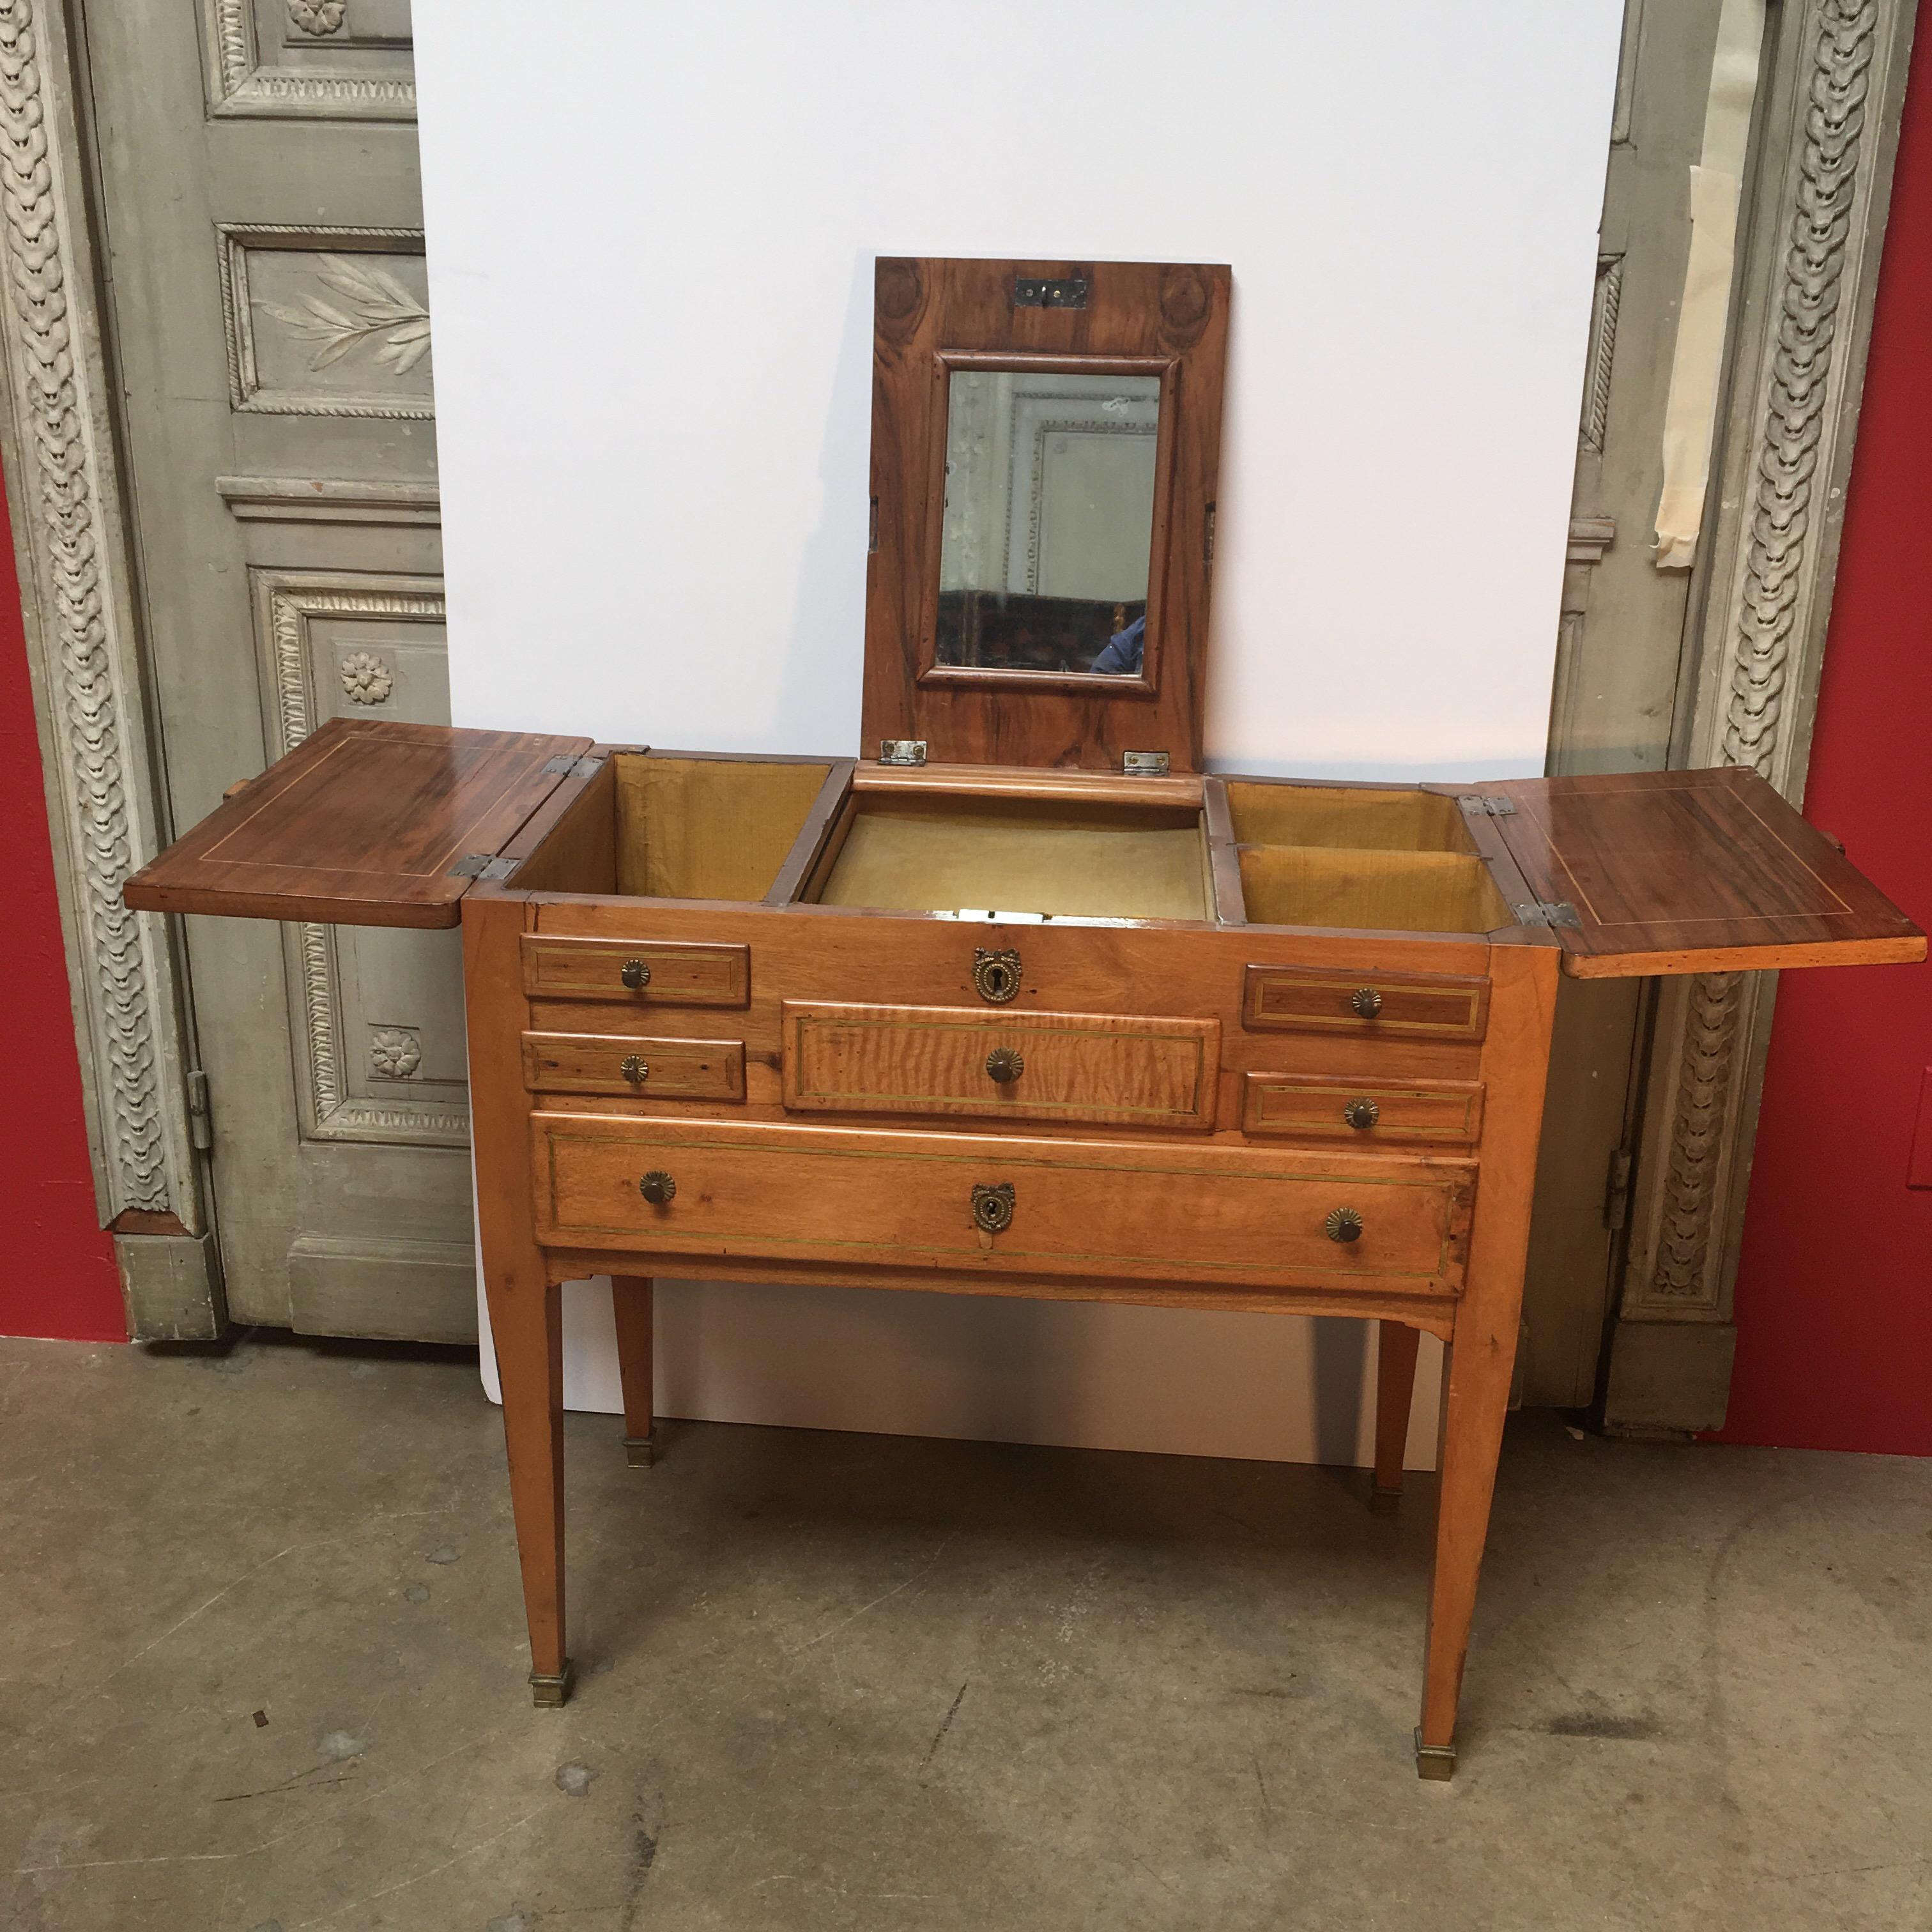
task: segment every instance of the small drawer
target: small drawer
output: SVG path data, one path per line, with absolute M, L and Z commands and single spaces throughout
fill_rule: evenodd
M 630 1095 L 654 1100 L 711 1099 L 741 1102 L 745 1098 L 744 1046 L 742 1041 L 718 1041 L 526 1031 L 521 1036 L 525 1085 L 530 1091 Z
M 1484 977 L 1364 970 L 1340 974 L 1334 969 L 1252 964 L 1246 968 L 1243 1022 L 1248 1030 L 1334 1032 L 1393 1039 L 1480 1041 L 1486 1030 L 1490 982 Z
M 1204 1142 L 1131 1144 L 541 1113 L 532 1115 L 534 1203 L 540 1240 L 551 1246 L 887 1268 L 1286 1288 L 1339 1287 L 1411 1296 L 1456 1294 L 1463 1279 L 1475 1170 L 1472 1162 L 1245 1148 Z
M 879 1006 L 783 1002 L 784 1104 L 790 1110 L 1062 1120 L 1186 1131 L 1212 1128 L 1217 1096 L 1221 1027 L 1217 1021 L 1032 1012 L 1005 1013 L 961 1008 Z
M 1245 1076 L 1243 1128 L 1246 1133 L 1334 1140 L 1364 1146 L 1422 1143 L 1473 1145 L 1480 1136 L 1484 1089 L 1479 1082 L 1420 1081 L 1394 1082 L 1326 1076 L 1303 1076 L 1251 1072 Z
M 532 996 L 578 1000 L 608 1000 L 642 1005 L 744 1008 L 749 1000 L 748 948 L 742 945 L 578 938 L 526 934 L 522 939 L 524 990 Z

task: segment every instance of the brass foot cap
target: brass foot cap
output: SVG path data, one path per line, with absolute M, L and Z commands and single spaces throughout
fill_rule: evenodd
M 1402 1493 L 1400 1489 L 1376 1485 L 1372 1490 L 1369 1504 L 1372 1514 L 1379 1516 L 1390 1516 L 1398 1513 Z
M 1415 1732 L 1415 1750 L 1418 1775 L 1423 1779 L 1447 1782 L 1453 1778 L 1457 1756 L 1454 1745 L 1430 1746 L 1423 1743 L 1419 1730 Z
M 622 1440 L 628 1464 L 634 1468 L 649 1468 L 653 1466 L 655 1460 L 655 1431 L 652 1434 L 640 1437 L 626 1437 Z
M 562 1708 L 566 1702 L 574 1687 L 574 1664 L 566 1658 L 562 1670 L 556 1675 L 545 1675 L 532 1672 L 528 1678 L 534 1705 L 538 1708 Z

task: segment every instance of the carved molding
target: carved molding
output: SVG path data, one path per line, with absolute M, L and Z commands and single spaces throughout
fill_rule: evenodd
M 417 112 L 412 62 L 403 50 L 397 70 L 318 65 L 306 57 L 287 67 L 262 58 L 254 0 L 203 0 L 209 112 L 218 117 L 414 121 Z M 337 34 L 343 9 L 337 0 L 290 0 L 286 16 L 307 34 Z M 328 24 L 314 28 L 305 24 L 304 14 Z M 332 50 L 319 41 L 316 51 L 326 62 Z
M 315 346 L 308 363 L 316 374 L 358 352 L 363 368 L 401 378 L 430 351 L 428 310 L 383 270 L 368 268 L 345 257 L 350 254 L 386 254 L 423 259 L 424 243 L 422 230 L 286 224 L 218 224 L 219 270 L 232 406 L 239 412 L 386 420 L 427 420 L 434 416 L 430 397 L 374 388 L 366 394 L 294 389 L 264 382 L 260 371 L 255 316 L 258 309 L 293 338 Z M 272 252 L 318 254 L 315 290 L 305 292 L 300 308 L 259 300 L 253 292 L 250 258 Z
M 130 1209 L 176 1215 L 191 1234 L 202 1226 L 187 1119 L 176 967 L 164 921 L 128 912 L 118 898 L 126 875 L 156 848 L 156 821 L 124 535 L 124 503 L 115 461 L 80 147 L 73 115 L 71 64 L 63 15 L 27 0 L 0 0 L 0 316 L 7 376 L 6 464 L 38 710 L 80 1054 L 104 1219 Z
M 1684 765 L 1750 764 L 1796 803 L 1802 800 L 1907 54 L 1912 17 L 1903 0 L 1806 0 L 1786 10 L 1779 49 L 1782 84 L 1751 216 L 1754 256 L 1746 278 L 1721 477 L 1712 479 L 1717 536 L 1705 580 L 1695 695 L 1680 733 Z M 1646 1132 L 1620 1312 L 1625 1319 L 1727 1322 L 1774 990 L 1767 976 L 1706 975 L 1665 988 L 1650 1051 Z
M 435 482 L 235 476 L 218 477 L 215 484 L 231 513 L 238 520 L 440 526 L 440 488 Z
M 308 1110 L 304 1131 L 313 1138 L 399 1142 L 414 1144 L 461 1146 L 468 1144 L 468 1108 L 428 1096 L 419 1100 L 372 1100 L 351 1092 L 345 1069 L 338 936 L 327 925 L 302 924 L 289 929 L 301 1022 L 296 1045 L 306 1064 Z M 317 617 L 342 616 L 440 625 L 446 614 L 441 586 L 434 578 L 352 577 L 338 572 L 260 569 L 254 572 L 258 625 L 267 650 L 274 705 L 273 757 L 280 757 L 302 742 L 315 727 L 319 712 L 308 628 Z M 419 1039 L 412 1028 L 380 1029 L 370 1040 L 371 1067 L 383 1078 L 401 1078 L 404 1073 L 385 1070 L 373 1056 L 376 1040 L 407 1035 L 417 1056 L 405 1072 L 413 1076 L 421 1060 Z
M 1583 450 L 1600 455 L 1604 446 L 1624 259 L 1620 255 L 1600 259 L 1593 298 L 1580 438 Z

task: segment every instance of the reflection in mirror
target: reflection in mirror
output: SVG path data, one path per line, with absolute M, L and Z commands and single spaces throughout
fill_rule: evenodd
M 1150 556 L 1160 382 L 1158 376 L 954 369 L 950 376 L 936 657 L 938 664 L 991 670 L 1133 676 L 1142 674 Z

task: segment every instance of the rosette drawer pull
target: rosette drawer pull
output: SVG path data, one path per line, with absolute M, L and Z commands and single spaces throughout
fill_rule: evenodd
M 670 1173 L 663 1170 L 651 1170 L 644 1174 L 638 1184 L 640 1192 L 644 1199 L 655 1206 L 666 1206 L 672 1201 L 676 1192 L 676 1183 Z
M 1364 1220 L 1359 1212 L 1352 1208 L 1342 1207 L 1331 1210 L 1325 1218 L 1324 1225 L 1325 1234 L 1331 1240 L 1342 1244 L 1352 1244 L 1359 1240 L 1364 1232 Z

